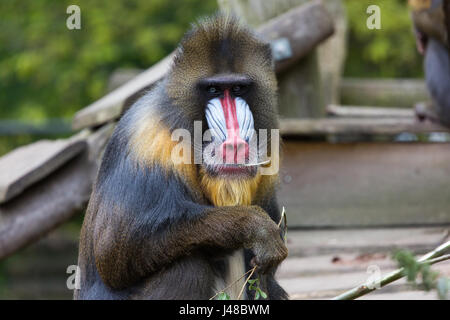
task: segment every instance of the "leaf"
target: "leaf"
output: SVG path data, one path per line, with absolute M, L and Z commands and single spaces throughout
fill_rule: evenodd
M 230 300 L 230 296 L 225 292 L 221 292 L 217 297 L 217 300 Z
M 430 291 L 432 289 L 436 287 L 436 280 L 439 274 L 438 272 L 434 271 L 432 271 L 430 265 L 428 264 L 424 264 L 421 266 L 422 284 L 423 284 L 426 291 Z
M 261 295 L 264 299 L 267 299 L 267 294 L 263 291 L 261 289 L 259 290 Z
M 252 279 L 247 281 L 249 284 L 249 290 L 256 290 L 258 288 L 259 284 L 259 280 L 257 277 L 256 279 Z
M 256 290 L 255 297 L 254 298 L 255 300 L 259 300 L 260 295 L 260 291 L 258 290 Z
M 397 261 L 400 268 L 404 268 L 404 274 L 407 278 L 408 282 L 416 283 L 416 279 L 421 267 L 412 253 L 406 250 L 400 250 L 395 253 L 394 254 L 394 259 Z

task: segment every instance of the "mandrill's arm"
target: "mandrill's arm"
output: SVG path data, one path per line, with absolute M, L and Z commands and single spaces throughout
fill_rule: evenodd
M 212 207 L 195 203 L 192 199 L 191 192 L 175 174 L 158 167 L 135 169 L 128 159 L 116 160 L 117 166 L 102 165 L 87 214 L 94 220 L 94 227 L 91 231 L 94 243 L 93 247 L 96 265 L 99 273 L 104 282 L 112 288 L 120 289 L 131 285 L 171 264 L 177 259 L 188 255 L 199 249 L 219 249 L 231 250 L 245 247 L 252 249 L 256 257 L 256 262 L 262 267 L 261 272 L 279 264 L 287 256 L 287 250 L 280 236 L 277 226 L 270 218 L 266 212 L 259 207 Z M 114 153 L 111 146 L 105 153 L 104 162 L 108 163 L 108 157 Z

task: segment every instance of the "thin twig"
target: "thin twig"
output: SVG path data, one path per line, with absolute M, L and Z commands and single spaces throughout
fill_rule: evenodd
M 232 286 L 238 282 L 243 278 L 254 269 L 251 269 L 246 272 L 240 277 L 229 285 L 220 291 L 215 294 L 216 295 L 212 296 L 209 300 L 212 300 L 219 295 L 219 294 L 224 292 Z
M 286 215 L 285 211 L 285 207 L 283 205 L 282 210 L 282 211 L 279 223 L 278 224 L 278 228 L 280 228 L 282 222 Z
M 450 254 L 447 254 L 445 255 L 428 260 L 427 260 L 423 263 L 426 263 L 430 265 L 434 265 L 433 264 L 448 260 L 450 260 Z
M 258 266 L 256 264 L 251 271 L 250 275 L 248 276 L 241 289 L 239 294 L 238 295 L 237 300 L 240 300 L 241 297 L 245 288 L 247 283 L 255 271 Z
M 345 292 L 344 293 L 333 298 L 333 300 L 352 300 L 360 297 L 373 291 L 397 280 L 404 277 L 404 268 L 400 268 L 388 274 L 384 277 L 378 281 L 368 284 L 364 284 Z M 444 255 L 443 254 L 450 249 L 450 240 L 435 249 L 419 258 L 417 262 L 425 264 L 426 263 L 431 265 L 442 261 L 450 259 L 450 254 Z

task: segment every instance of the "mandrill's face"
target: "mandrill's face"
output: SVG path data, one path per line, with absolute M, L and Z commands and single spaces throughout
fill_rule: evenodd
M 203 164 L 209 174 L 214 175 L 255 175 L 259 160 L 257 142 L 257 136 L 253 114 L 247 101 L 254 88 L 254 82 L 247 75 L 226 74 L 205 78 L 200 81 L 198 90 L 199 94 L 206 96 L 207 100 L 205 107 L 205 116 L 207 128 L 203 145 Z
M 200 150 L 193 150 L 202 153 L 202 171 L 212 177 L 238 178 L 253 177 L 257 174 L 259 167 L 270 163 L 271 129 L 278 129 L 276 103 L 276 83 L 270 47 L 233 19 L 222 17 L 210 25 L 205 23 L 188 34 L 181 44 L 174 62 L 172 75 L 169 79 L 168 92 L 175 104 L 186 111 L 192 119 L 202 121 L 203 138 Z M 219 30 L 229 30 L 226 34 Z

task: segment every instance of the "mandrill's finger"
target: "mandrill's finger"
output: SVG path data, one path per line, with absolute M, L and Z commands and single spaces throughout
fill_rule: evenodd
M 250 265 L 253 269 L 253 267 L 257 267 L 258 265 L 258 261 L 256 257 L 257 256 L 253 257 L 250 261 Z

